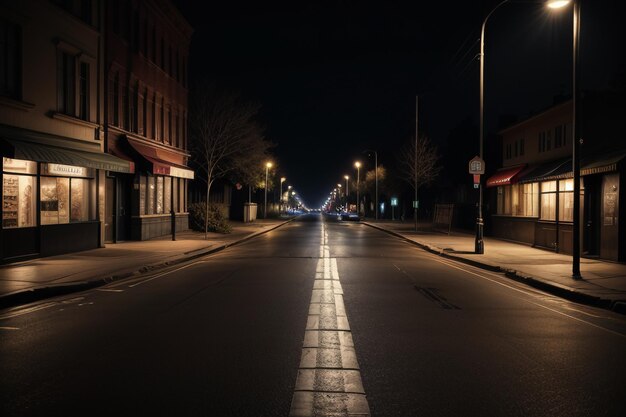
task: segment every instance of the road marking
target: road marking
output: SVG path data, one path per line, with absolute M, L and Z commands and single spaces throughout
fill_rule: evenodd
M 330 258 L 330 249 L 328 245 L 328 232 L 322 223 L 320 258 L 317 265 L 303 344 L 302 354 L 293 396 L 290 413 L 291 417 L 330 416 L 369 416 L 370 412 L 363 386 L 353 341 L 343 299 L 343 289 L 340 282 L 336 258 Z
M 2 326 L 1 328 L 0 326 L 0 330 L 9 330 L 13 331 L 15 330 L 19 330 L 19 328 L 17 327 Z
M 181 271 L 179 270 L 185 269 L 196 264 L 198 262 L 194 262 L 189 264 L 188 264 L 178 268 L 154 275 L 149 278 L 128 286 L 128 287 L 133 288 L 156 279 L 174 272 Z
M 124 292 L 124 290 L 118 289 L 103 288 L 101 289 L 97 289 L 97 291 L 106 292 L 114 292 L 118 293 L 120 292 Z
M 483 279 L 502 286 L 504 287 L 526 295 L 535 296 L 535 294 L 523 289 L 518 288 L 486 276 L 484 273 L 478 273 L 460 266 L 452 263 L 455 261 L 445 260 L 445 261 L 437 258 L 433 255 L 435 261 L 448 266 L 476 276 Z M 569 318 L 615 335 L 626 338 L 626 334 L 615 331 L 588 321 L 576 317 L 530 300 L 526 298 L 516 297 L 520 300 L 524 301 L 539 307 Z M 568 308 L 571 310 L 583 313 L 579 310 Z M 493 274 L 501 279 L 503 277 Z

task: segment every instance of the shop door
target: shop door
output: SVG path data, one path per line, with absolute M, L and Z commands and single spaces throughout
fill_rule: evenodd
M 600 254 L 601 258 L 618 261 L 618 223 L 619 201 L 618 197 L 619 193 L 619 178 L 618 174 L 610 174 L 603 176 L 602 187 L 602 202 L 601 235 Z
M 106 177 L 106 185 L 105 196 L 106 200 L 105 209 L 105 242 L 110 243 L 114 241 L 114 229 L 115 225 L 114 221 L 115 193 L 115 178 Z
M 584 218 L 583 253 L 587 256 L 598 256 L 600 248 L 600 233 L 601 215 L 600 211 L 601 191 L 601 176 L 588 176 L 584 178 Z
M 117 183 L 118 187 L 117 192 L 117 241 L 125 241 L 130 239 L 131 209 L 131 203 L 130 199 L 132 183 L 132 177 L 124 175 L 119 177 Z

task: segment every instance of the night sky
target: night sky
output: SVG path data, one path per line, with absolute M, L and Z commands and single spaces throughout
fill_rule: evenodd
M 498 1 L 394 2 L 363 3 L 355 1 L 293 2 L 288 6 L 273 6 L 267 2 L 250 3 L 233 0 L 224 3 L 177 0 L 177 4 L 194 28 L 190 62 L 191 79 L 206 76 L 263 104 L 261 117 L 268 139 L 277 144 L 274 150 L 279 167 L 278 175 L 285 175 L 309 206 L 317 206 L 344 174 L 355 175 L 352 163 L 358 159 L 367 162 L 364 149 L 377 149 L 380 164 L 392 166 L 399 148 L 415 134 L 415 94 L 420 96 L 420 129 L 445 151 L 446 140 L 451 129 L 464 120 L 478 121 L 479 25 Z M 571 94 L 572 7 L 554 13 L 539 3 L 512 3 L 499 8 L 488 21 L 486 39 L 486 128 L 488 132 L 498 132 L 500 116 L 512 116 L 521 119 L 552 104 L 555 96 Z M 602 89 L 619 76 L 624 80 L 626 31 L 623 24 L 625 8 L 622 1 L 614 0 L 582 1 L 581 65 L 583 89 Z M 475 143 L 478 154 L 478 137 L 467 137 Z

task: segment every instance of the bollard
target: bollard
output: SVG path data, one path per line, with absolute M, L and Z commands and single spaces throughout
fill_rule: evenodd
M 171 225 L 172 241 L 175 241 L 176 239 L 176 218 L 175 211 L 173 210 L 171 210 Z

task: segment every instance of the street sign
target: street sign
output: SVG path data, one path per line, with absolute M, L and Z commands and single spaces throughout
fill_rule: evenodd
M 417 208 L 415 209 L 419 208 L 419 201 L 413 201 L 413 208 Z
M 474 188 L 477 189 L 479 188 L 480 184 L 480 174 L 473 174 L 474 184 Z
M 391 198 L 391 206 L 394 207 L 398 205 L 398 199 L 396 198 Z
M 469 173 L 472 174 L 477 174 L 481 175 L 485 173 L 485 164 L 483 160 L 478 156 L 475 156 L 474 158 L 469 161 Z

